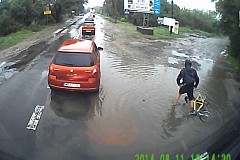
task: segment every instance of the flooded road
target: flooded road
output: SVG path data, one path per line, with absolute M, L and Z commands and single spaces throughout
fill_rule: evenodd
M 174 157 L 178 154 L 183 153 L 186 159 L 193 153 L 200 154 L 206 151 L 209 146 L 220 137 L 213 135 L 228 122 L 236 116 L 232 102 L 240 104 L 234 96 L 229 97 L 231 90 L 229 90 L 229 80 L 235 81 L 233 76 L 228 71 L 224 59 L 225 55 L 224 51 L 228 43 L 227 38 L 199 38 L 189 35 L 188 37 L 169 41 L 171 42 L 152 41 L 145 39 L 136 40 L 128 39 L 123 40 L 121 35 L 114 33 L 112 34 L 108 32 L 111 28 L 106 22 L 98 17 L 97 22 L 97 30 L 95 38 L 96 44 L 103 47 L 104 51 L 101 54 L 101 69 L 102 73 L 101 82 L 101 87 L 99 95 L 95 94 L 75 93 L 68 93 L 62 92 L 55 94 L 50 94 L 46 104 L 47 108 L 44 112 L 37 134 L 37 159 L 44 159 L 51 157 L 50 159 L 92 159 L 96 160 L 115 159 L 135 159 L 136 153 L 153 154 L 157 157 L 162 153 L 167 153 Z M 185 104 L 182 98 L 176 107 L 172 106 L 174 97 L 178 90 L 176 82 L 176 77 L 182 67 L 186 58 L 191 59 L 200 76 L 200 83 L 199 88 L 206 93 L 211 104 L 209 107 L 215 118 L 209 123 L 204 123 L 197 117 L 189 115 L 189 105 Z M 51 141 L 51 144 L 45 143 Z
M 201 154 L 207 151 L 212 145 L 233 128 L 239 130 L 235 125 L 235 121 L 239 119 L 240 85 L 235 76 L 235 72 L 227 65 L 225 49 L 228 44 L 228 38 L 215 38 L 197 37 L 197 35 L 189 35 L 184 38 L 165 40 L 150 39 L 128 37 L 108 22 L 97 16 L 96 21 L 96 37 L 86 37 L 95 39 L 96 45 L 105 48 L 101 53 L 101 84 L 99 93 L 52 92 L 47 85 L 48 66 L 54 53 L 44 52 L 32 61 L 24 71 L 9 70 L 4 62 L 0 64 L 1 74 L 0 73 L 1 87 L 5 92 L 0 92 L 1 116 L 0 131 L 0 160 L 2 155 L 6 156 L 11 155 L 12 159 L 47 160 L 107 160 L 111 159 L 118 160 L 139 159 L 137 154 L 144 154 L 145 160 L 147 155 L 154 155 L 157 160 L 161 154 L 169 154 L 171 159 L 175 160 L 178 155 L 183 154 L 185 160 L 193 154 Z M 181 97 L 177 106 L 173 107 L 173 101 L 178 89 L 176 78 L 184 64 L 185 59 L 192 59 L 193 67 L 197 69 L 200 79 L 199 89 L 206 93 L 209 103 L 208 108 L 215 117 L 208 123 L 204 123 L 196 116 L 189 115 L 189 107 Z M 36 131 L 25 129 L 35 105 L 45 106 Z M 75 25 L 68 35 L 73 38 L 80 34 Z

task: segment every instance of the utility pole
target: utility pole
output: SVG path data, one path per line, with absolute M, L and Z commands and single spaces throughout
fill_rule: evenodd
M 173 0 L 171 2 L 171 14 L 172 18 L 174 18 L 173 13 Z M 172 34 L 173 28 L 173 26 L 171 26 L 170 29 L 170 34 Z

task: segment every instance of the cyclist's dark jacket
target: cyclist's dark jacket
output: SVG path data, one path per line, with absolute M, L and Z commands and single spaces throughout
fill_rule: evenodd
M 183 84 L 183 85 L 187 85 L 197 87 L 199 83 L 199 78 L 197 74 L 197 71 L 194 69 L 190 67 L 192 66 L 187 66 L 181 70 L 176 80 L 178 85 Z M 186 76 L 186 74 L 190 75 L 191 78 L 190 78 L 192 80 L 189 80 L 189 78 L 188 79 L 189 76 Z M 180 81 L 182 78 L 183 80 L 183 81 L 181 84 Z M 188 83 L 189 81 L 193 82 L 192 83 Z M 194 78 L 193 81 L 192 78 L 193 78 Z

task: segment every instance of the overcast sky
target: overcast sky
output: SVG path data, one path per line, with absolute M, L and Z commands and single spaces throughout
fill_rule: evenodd
M 195 9 L 202 10 L 215 10 L 215 3 L 211 2 L 211 0 L 173 0 L 173 2 L 179 6 L 181 8 Z M 171 3 L 171 0 L 170 1 Z
M 202 10 L 215 10 L 215 4 L 210 1 L 212 0 L 173 0 L 173 2 L 179 6 L 181 8 L 195 9 Z M 88 2 L 89 2 L 87 6 L 90 7 L 98 6 L 102 6 L 104 1 L 105 0 L 88 0 Z M 171 0 L 167 0 L 170 2 L 171 2 Z

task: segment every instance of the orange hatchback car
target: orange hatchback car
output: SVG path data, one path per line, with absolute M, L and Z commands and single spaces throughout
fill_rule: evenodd
M 94 21 L 85 21 L 82 25 L 82 35 L 95 35 L 95 25 Z
M 94 41 L 90 40 L 80 39 L 71 39 L 63 42 L 58 51 L 55 55 L 49 67 L 48 80 L 49 87 L 52 89 L 62 89 L 72 91 L 98 91 L 100 84 L 100 78 L 101 74 L 100 69 L 100 53 L 99 51 L 104 49 L 101 47 L 97 47 Z

